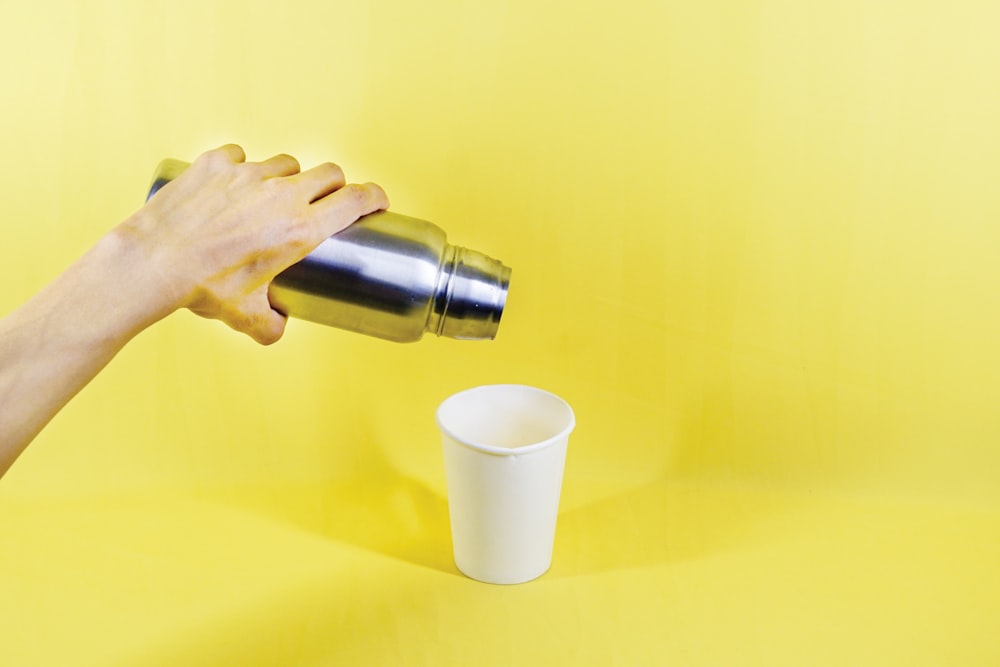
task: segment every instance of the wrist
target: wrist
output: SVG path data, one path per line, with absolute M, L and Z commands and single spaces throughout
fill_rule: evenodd
M 145 328 L 170 314 L 184 305 L 187 293 L 179 279 L 179 267 L 172 265 L 148 235 L 141 233 L 147 226 L 140 212 L 132 216 L 103 237 L 90 252 L 90 258 L 100 271 L 112 277 L 112 286 L 118 293 L 113 300 L 124 312 L 117 312 L 137 331 Z

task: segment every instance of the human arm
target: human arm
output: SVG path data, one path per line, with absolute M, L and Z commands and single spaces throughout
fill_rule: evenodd
M 306 255 L 322 241 L 367 213 L 389 206 L 384 193 L 376 184 L 346 185 L 341 169 L 328 163 L 300 173 L 296 159 L 283 154 L 259 163 L 247 163 L 240 147 L 228 145 L 201 155 L 185 173 L 159 191 L 146 205 L 98 241 L 93 248 L 24 305 L 0 320 L 0 477 L 51 418 L 138 333 L 178 309 L 187 308 L 203 316 L 219 319 L 263 344 L 275 343 L 284 331 L 286 317 L 269 306 L 267 287 L 277 274 Z

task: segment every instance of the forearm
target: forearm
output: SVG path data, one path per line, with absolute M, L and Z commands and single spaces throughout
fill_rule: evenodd
M 170 300 L 155 283 L 157 276 L 144 265 L 142 254 L 116 230 L 109 234 L 58 278 L 17 310 L 0 320 L 0 476 L 4 473 L 27 445 L 60 409 L 102 369 L 128 341 L 143 329 L 172 311 Z
M 105 237 L 80 260 L 24 306 L 0 320 L 0 472 L 1 476 L 43 426 L 139 332 L 178 308 L 187 308 L 200 315 L 219 319 L 266 345 L 277 341 L 285 329 L 285 316 L 272 308 L 266 294 L 271 280 L 330 236 L 362 216 L 389 205 L 384 192 L 375 184 L 345 184 L 342 170 L 328 162 L 301 173 L 296 159 L 282 154 L 260 163 L 246 163 L 242 148 L 230 144 L 201 155 L 184 174 L 164 187 L 141 209 Z

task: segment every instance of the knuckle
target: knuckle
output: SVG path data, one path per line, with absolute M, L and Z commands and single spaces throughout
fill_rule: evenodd
M 362 207 L 366 205 L 370 198 L 369 188 L 364 185 L 355 183 L 352 183 L 344 186 L 345 193 L 352 203 Z
M 214 167 L 220 162 L 219 149 L 215 149 L 201 154 L 195 159 L 193 164 L 196 166 L 201 165 L 208 167 Z
M 331 162 L 325 162 L 319 166 L 330 180 L 337 182 L 344 182 L 345 178 L 344 172 L 340 166 Z
M 273 162 L 283 163 L 282 166 L 283 171 L 287 173 L 297 173 L 301 171 L 301 166 L 296 157 L 286 153 L 281 153 L 272 158 Z
M 251 180 L 254 182 L 255 186 L 261 188 L 264 193 L 268 196 L 276 196 L 280 197 L 292 187 L 287 178 L 265 178 L 265 167 L 260 166 L 256 166 Z
M 299 256 L 304 256 L 310 252 L 316 245 L 314 225 L 304 219 L 289 226 L 285 234 L 285 244 L 292 255 Z
M 377 202 L 378 206 L 382 208 L 387 208 L 389 204 L 388 198 L 384 190 L 378 185 L 374 183 L 367 183 L 366 186 L 368 187 L 374 202 Z
M 224 147 L 219 147 L 205 152 L 202 157 L 208 164 L 219 165 L 229 163 L 229 155 L 227 151 Z

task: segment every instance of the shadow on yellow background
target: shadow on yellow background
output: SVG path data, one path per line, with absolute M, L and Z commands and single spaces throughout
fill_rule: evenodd
M 46 0 L 5 9 L 0 28 L 0 197 L 4 203 L 0 314 L 17 306 L 141 203 L 154 165 L 165 156 L 187 159 L 224 142 L 240 142 L 253 160 L 289 151 L 306 166 L 332 158 L 352 180 L 380 182 L 398 211 L 439 223 L 454 243 L 482 250 L 513 267 L 510 296 L 497 341 L 483 344 L 433 339 L 400 346 L 295 321 L 279 344 L 265 350 L 215 323 L 180 312 L 141 335 L 52 422 L 0 484 L 0 664 L 245 665 L 411 664 L 990 665 L 998 663 L 1000 423 L 995 417 L 1000 374 L 996 250 L 1000 243 L 1000 77 L 995 5 L 975 0 L 937 6 L 900 2 L 791 3 L 778 1 L 481 3 L 179 1 L 170 3 Z M 454 391 L 493 381 L 535 384 L 565 397 L 576 410 L 552 570 L 538 581 L 515 587 L 485 586 L 462 577 L 453 566 L 435 407 Z

